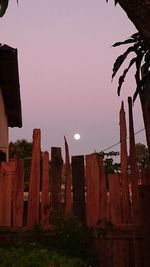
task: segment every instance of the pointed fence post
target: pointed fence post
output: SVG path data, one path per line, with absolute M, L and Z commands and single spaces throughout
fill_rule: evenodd
M 130 218 L 130 214 L 129 197 L 129 185 L 127 169 L 128 169 L 128 164 L 127 145 L 127 138 L 126 121 L 124 107 L 123 101 L 121 106 L 120 113 L 120 153 L 121 171 L 121 178 L 122 196 L 122 223 L 129 223 L 131 219 Z
M 23 226 L 23 213 L 24 195 L 24 161 L 22 160 L 14 160 L 14 167 L 15 171 L 13 176 L 12 177 L 12 222 L 14 227 L 19 227 Z
M 138 209 L 139 205 L 138 200 L 138 170 L 136 158 L 135 140 L 134 131 L 133 117 L 132 104 L 132 98 L 130 97 L 128 97 L 129 115 L 129 128 L 130 146 L 129 148 L 130 152 L 130 177 L 131 181 L 132 197 L 132 205 L 131 216 L 132 222 L 133 222 L 137 223 L 138 221 L 139 212 Z
M 61 185 L 62 173 L 63 161 L 61 153 L 61 148 L 59 147 L 52 147 L 51 150 L 51 188 L 51 201 L 52 211 L 51 218 L 52 222 L 54 221 L 56 216 L 60 216 L 61 214 Z
M 81 222 L 85 222 L 85 181 L 84 162 L 84 156 L 80 155 L 82 156 L 73 156 L 72 159 L 72 176 L 73 194 L 73 213 Z
M 12 179 L 13 181 L 15 174 L 16 176 L 16 166 L 13 160 L 9 162 L 2 162 L 0 168 L 0 226 L 11 226 L 12 224 L 12 205 L 11 207 L 12 201 Z
M 31 169 L 30 174 L 29 191 L 28 206 L 27 221 L 27 225 L 30 229 L 31 228 L 35 225 L 39 224 L 39 205 L 40 177 L 40 167 L 41 147 L 41 133 L 40 129 L 34 129 L 33 134 L 33 143 L 32 152 Z
M 87 222 L 87 226 L 96 226 L 96 225 L 100 218 L 100 213 L 99 215 L 100 209 L 100 198 L 99 200 L 100 194 L 100 188 L 99 169 L 99 165 L 98 161 L 97 156 L 96 154 L 89 154 L 91 155 L 86 155 L 86 174 L 87 192 L 87 199 L 86 204 L 87 202 L 86 208 Z
M 65 175 L 66 179 L 65 184 L 65 200 L 64 215 L 66 216 L 70 216 L 72 213 L 72 194 L 71 190 L 72 185 L 71 176 L 71 169 L 69 153 L 69 149 L 66 138 L 64 136 L 65 142 Z
M 49 154 L 46 150 L 43 154 L 43 162 L 42 179 L 42 187 L 41 204 L 41 223 L 43 227 L 45 227 L 49 225 L 50 221 L 50 195 L 49 197 L 50 189 L 50 183 L 49 178 L 50 180 L 49 173 Z

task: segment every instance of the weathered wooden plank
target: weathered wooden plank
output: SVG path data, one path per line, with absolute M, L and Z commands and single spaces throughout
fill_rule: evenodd
M 131 182 L 132 198 L 132 207 L 131 216 L 132 222 L 137 222 L 139 219 L 139 211 L 138 192 L 138 170 L 136 158 L 135 140 L 134 131 L 133 119 L 132 102 L 132 98 L 130 97 L 128 97 L 129 115 L 129 130 L 130 144 L 129 148 L 130 162 L 130 178 Z
M 65 137 L 64 136 L 65 142 L 65 175 L 66 179 L 65 184 L 65 199 L 64 203 L 65 201 L 64 214 L 66 216 L 70 216 L 72 213 L 72 194 L 71 190 L 72 191 L 71 187 L 72 187 L 71 170 L 70 162 L 69 149 L 67 141 Z
M 55 216 L 59 216 L 61 213 L 61 181 L 63 162 L 61 152 L 61 148 L 57 147 L 52 147 L 51 150 L 51 188 L 51 202 L 52 212 L 51 216 L 52 222 L 55 218 Z
M 99 208 L 100 206 L 99 215 L 99 219 L 102 220 L 109 220 L 109 212 L 108 199 L 107 194 L 106 181 L 106 177 L 104 172 L 103 161 L 103 157 L 98 157 L 97 160 L 98 158 L 99 170 Z
M 12 177 L 12 221 L 13 227 L 19 227 L 23 226 L 23 201 L 24 183 L 24 161 L 22 160 L 15 160 L 14 163 L 15 172 L 13 176 Z
M 12 182 L 13 176 L 14 176 L 16 171 L 16 167 L 13 161 L 9 162 L 3 162 L 1 163 L 0 172 L 0 226 L 11 226 L 11 218 L 12 212 L 11 208 L 12 198 Z
M 99 165 L 98 161 L 97 156 L 96 154 L 89 154 L 91 155 L 86 155 L 86 173 L 87 191 L 87 196 L 86 215 L 87 219 L 86 219 L 88 227 L 89 226 L 95 226 L 99 220 L 100 216 L 99 212 L 100 210 L 100 201 L 99 197 L 100 197 L 99 191 L 100 193 L 100 188 L 99 169 Z
M 148 168 L 142 168 L 141 171 L 141 183 L 144 185 L 150 185 L 150 168 L 146 167 Z
M 118 174 L 113 174 L 109 175 L 109 184 L 110 202 L 110 219 L 112 223 L 116 225 L 116 224 L 120 224 L 122 220 L 122 218 L 121 213 L 122 215 L 121 208 L 121 199 L 120 182 L 120 175 Z
M 127 267 L 125 266 L 124 257 L 124 249 L 123 244 L 124 246 L 123 240 L 115 239 L 113 241 L 113 259 L 112 266 L 115 267 Z
M 127 145 L 127 138 L 126 121 L 124 107 L 123 101 L 122 103 L 120 113 L 120 153 L 121 171 L 121 183 L 122 199 L 121 203 L 122 207 L 122 223 L 129 223 L 131 220 L 130 214 L 129 195 L 129 186 L 127 168 L 128 170 L 128 164 Z
M 84 156 L 80 155 L 82 156 L 73 156 L 72 159 L 72 176 L 73 194 L 73 213 L 81 222 L 85 222 L 85 181 L 84 162 Z
M 50 194 L 49 196 L 50 189 L 49 172 L 49 154 L 46 150 L 43 154 L 43 161 L 42 178 L 42 187 L 41 204 L 41 223 L 43 227 L 45 227 L 49 225 L 50 221 Z
M 39 224 L 39 199 L 40 179 L 40 166 L 41 146 L 41 134 L 40 129 L 34 129 L 33 134 L 33 143 L 32 152 L 31 169 L 30 173 L 29 192 L 28 206 L 27 221 L 27 225 L 28 227 L 32 227 L 35 225 Z

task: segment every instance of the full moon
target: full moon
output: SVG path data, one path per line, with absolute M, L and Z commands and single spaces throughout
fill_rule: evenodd
M 74 138 L 75 140 L 79 140 L 81 137 L 79 133 L 75 133 L 77 134 L 74 134 Z

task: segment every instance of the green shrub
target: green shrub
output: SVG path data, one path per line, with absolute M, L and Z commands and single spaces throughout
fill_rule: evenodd
M 44 249 L 36 248 L 32 249 L 32 250 L 28 248 L 7 248 L 9 249 L 4 248 L 0 248 L 0 266 L 3 267 L 48 267 L 52 266 L 61 267 L 84 267 L 86 266 L 82 259 L 76 258 L 68 258 L 70 257 L 60 255 L 55 252 L 42 248 Z

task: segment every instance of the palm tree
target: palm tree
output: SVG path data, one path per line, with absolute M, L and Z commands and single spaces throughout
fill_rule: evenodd
M 150 21 L 149 17 L 150 11 L 150 0 L 145 0 L 147 1 L 141 0 L 113 0 L 116 3 L 114 4 L 119 4 L 120 6 L 126 13 L 131 22 L 133 22 L 134 25 L 140 33 L 143 39 L 146 46 L 150 49 Z M 107 0 L 106 0 L 107 3 L 109 1 Z M 109 0 L 110 1 L 112 0 Z
M 136 68 L 135 78 L 136 84 L 136 88 L 133 97 L 133 101 L 135 101 L 136 97 L 139 95 L 141 105 L 142 109 L 145 128 L 146 132 L 146 136 L 149 154 L 150 156 L 150 49 L 147 48 L 143 39 L 140 34 L 141 33 L 135 33 L 128 39 L 122 42 L 118 42 L 113 45 L 113 47 L 116 47 L 122 45 L 127 45 L 131 44 L 124 53 L 117 58 L 113 67 L 112 80 L 130 53 L 134 54 L 133 58 L 130 60 L 129 64 L 125 70 L 124 70 L 122 75 L 119 78 L 118 88 L 117 91 L 118 95 L 120 95 L 121 88 L 127 74 L 130 69 L 134 64 Z

